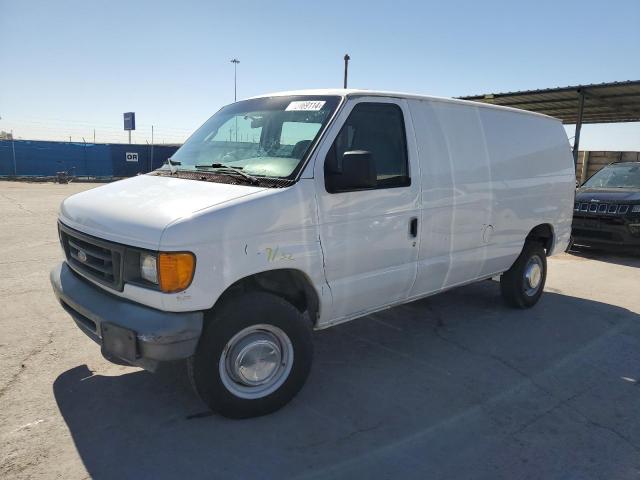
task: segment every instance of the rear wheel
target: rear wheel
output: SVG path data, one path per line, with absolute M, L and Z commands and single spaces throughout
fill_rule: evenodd
M 247 418 L 271 413 L 288 403 L 302 387 L 309 373 L 313 351 L 311 324 L 296 308 L 278 296 L 262 292 L 252 292 L 222 304 L 213 311 L 205 327 L 195 355 L 189 361 L 189 369 L 192 382 L 198 394 L 212 410 L 229 418 Z
M 517 308 L 529 308 L 536 304 L 542 294 L 546 280 L 547 267 L 545 250 L 542 245 L 536 242 L 527 242 L 517 260 L 507 272 L 503 273 L 500 279 L 500 285 L 503 298 L 508 305 Z

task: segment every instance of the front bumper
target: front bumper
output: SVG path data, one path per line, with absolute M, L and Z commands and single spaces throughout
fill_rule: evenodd
M 62 262 L 51 271 L 50 280 L 55 294 L 63 307 L 71 316 L 81 330 L 96 342 L 102 346 L 103 354 L 109 359 L 114 358 L 152 371 L 156 369 L 159 362 L 177 360 L 187 358 L 194 354 L 202 330 L 203 320 L 203 312 L 186 312 L 180 313 L 166 312 L 152 308 L 117 297 L 95 286 L 71 270 L 66 262 Z M 109 341 L 103 341 L 105 331 L 109 331 Z M 118 348 L 123 342 L 128 342 L 129 348 Z M 125 335 L 121 338 L 115 337 Z
M 611 218 L 589 217 L 585 215 L 574 215 L 572 227 L 573 244 L 592 246 L 604 246 L 624 248 L 640 248 L 640 235 L 632 233 L 629 224 L 635 225 L 640 223 L 640 218 L 631 221 L 624 218 Z

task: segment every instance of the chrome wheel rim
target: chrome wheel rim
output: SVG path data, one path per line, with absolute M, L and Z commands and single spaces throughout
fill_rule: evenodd
M 262 398 L 276 391 L 286 380 L 290 374 L 293 363 L 293 349 L 291 341 L 284 331 L 275 326 L 267 324 L 259 324 L 243 329 L 231 338 L 224 348 L 219 361 L 219 371 L 222 382 L 231 393 L 238 397 L 248 399 Z
M 541 258 L 536 255 L 531 257 L 527 263 L 524 270 L 524 290 L 526 295 L 533 296 L 537 293 L 540 288 L 542 282 L 543 266 Z

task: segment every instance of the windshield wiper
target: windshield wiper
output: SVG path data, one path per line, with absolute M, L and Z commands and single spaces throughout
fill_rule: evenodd
M 168 156 L 167 160 L 171 173 L 171 174 L 175 174 L 177 169 L 174 167 L 181 165 L 181 162 L 172 160 L 172 158 Z
M 235 176 L 239 176 L 243 178 L 250 183 L 254 185 L 259 185 L 259 179 L 253 176 L 242 171 L 242 167 L 235 167 L 226 165 L 219 163 L 214 163 L 212 164 L 196 164 L 194 168 L 210 168 L 222 173 L 229 174 Z

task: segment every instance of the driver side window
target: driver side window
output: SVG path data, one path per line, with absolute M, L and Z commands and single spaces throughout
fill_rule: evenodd
M 370 153 L 375 167 L 376 181 L 376 188 L 389 188 L 406 186 L 410 185 L 405 127 L 402 111 L 398 105 L 387 103 L 372 103 L 364 102 L 356 105 L 350 114 L 328 153 L 325 163 L 325 177 L 339 174 L 339 166 L 345 152 L 356 151 L 366 151 Z

